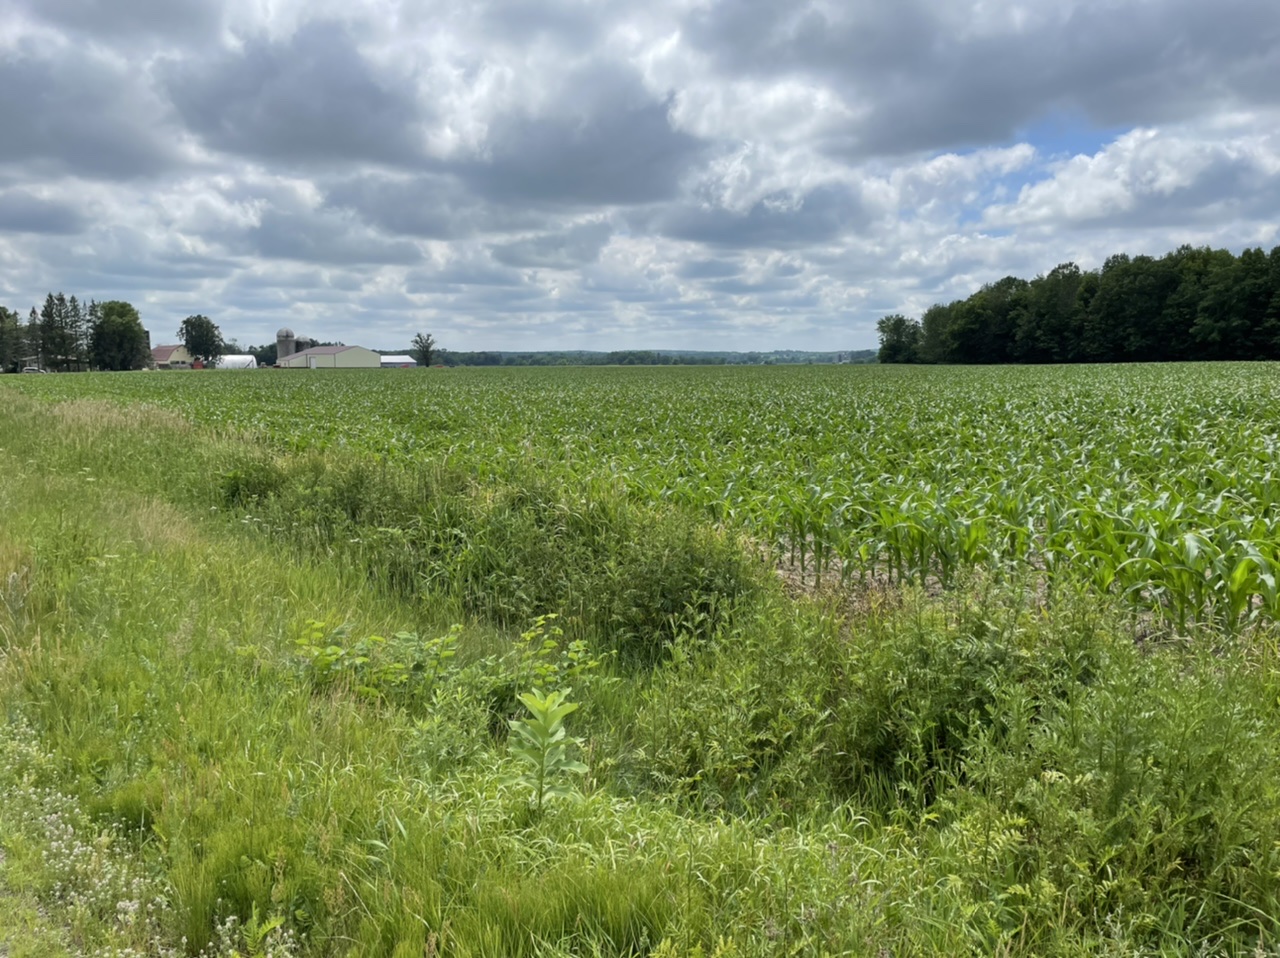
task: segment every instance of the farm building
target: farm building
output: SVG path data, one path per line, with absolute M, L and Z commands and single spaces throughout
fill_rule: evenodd
M 218 358 L 216 369 L 228 370 L 257 369 L 257 362 L 253 355 L 224 355 Z
M 192 367 L 193 358 L 183 345 L 161 345 L 152 348 L 151 352 L 154 363 L 158 369 L 188 369 Z
M 292 329 L 285 327 L 277 331 L 277 365 L 284 365 L 281 360 L 318 345 L 314 339 L 296 336 Z
M 374 351 L 358 346 L 316 346 L 279 358 L 278 365 L 285 368 L 380 368 L 382 358 Z
M 381 355 L 381 366 L 384 368 L 416 368 L 417 364 L 413 357 L 406 355 Z

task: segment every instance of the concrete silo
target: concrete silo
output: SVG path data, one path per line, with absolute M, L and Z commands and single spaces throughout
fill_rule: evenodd
M 285 327 L 278 330 L 277 335 L 277 362 L 279 362 L 296 352 L 297 344 L 294 332 L 289 327 Z

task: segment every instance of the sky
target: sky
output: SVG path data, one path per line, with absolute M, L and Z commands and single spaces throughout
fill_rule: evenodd
M 1280 245 L 1280 2 L 1264 0 L 450 0 L 0 0 L 0 303 L 24 314 L 50 291 L 135 304 L 156 343 L 172 342 L 183 317 L 200 312 L 244 345 L 270 342 L 281 325 L 313 338 L 397 350 L 422 330 L 451 350 L 601 349 L 824 350 L 875 348 L 875 321 L 892 311 L 914 315 L 1010 274 L 1030 278 L 1068 260 L 1093 269 L 1113 252 L 1160 255 L 1184 243 L 1239 249 Z

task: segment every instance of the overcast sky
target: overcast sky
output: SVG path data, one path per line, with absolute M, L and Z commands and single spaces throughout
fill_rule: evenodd
M 1160 254 L 1183 243 L 1240 248 L 1280 244 L 1280 4 L 1275 0 L 618 0 L 0 0 L 0 303 L 25 313 L 49 291 L 134 302 L 157 343 L 170 342 L 183 316 L 203 312 L 244 344 L 265 342 L 284 324 L 301 334 L 382 348 L 402 347 L 421 329 L 452 349 L 646 348 L 838 349 L 874 347 L 877 318 L 960 297 L 1007 274 L 1031 277 L 1069 259 L 1094 268 L 1111 252 Z

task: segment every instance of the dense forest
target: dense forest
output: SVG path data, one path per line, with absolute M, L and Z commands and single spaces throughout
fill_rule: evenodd
M 1109 257 L 1099 270 L 1086 271 L 1069 262 L 1029 281 L 1011 276 L 984 286 L 965 300 L 931 306 L 918 321 L 896 313 L 879 320 L 880 362 L 970 364 L 1111 362 L 1280 359 L 1280 246 L 1267 254 L 1260 248 L 1244 250 L 1238 257 L 1228 251 L 1184 246 L 1159 258 L 1120 254 Z

